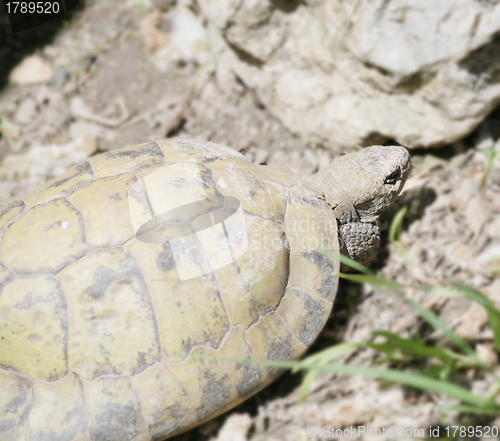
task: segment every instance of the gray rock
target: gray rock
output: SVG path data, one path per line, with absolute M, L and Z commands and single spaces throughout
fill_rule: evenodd
M 213 43 L 219 55 L 219 62 L 229 66 L 244 83 L 256 92 L 259 100 L 292 131 L 311 145 L 325 146 L 337 151 L 344 151 L 392 138 L 409 147 L 430 147 L 452 142 L 471 132 L 500 101 L 500 3 L 495 1 L 459 0 L 420 0 L 356 0 L 345 2 L 318 0 L 303 2 L 292 0 L 197 0 L 203 15 L 209 23 Z

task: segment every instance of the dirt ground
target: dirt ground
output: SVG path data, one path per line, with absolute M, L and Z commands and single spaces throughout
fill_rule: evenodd
M 162 58 L 162 49 L 169 41 L 169 19 L 174 3 L 127 0 L 120 2 L 86 0 L 64 24 L 57 22 L 53 32 L 40 38 L 41 44 L 20 35 L 6 36 L 5 23 L 1 23 L 5 43 L 0 52 L 1 57 L 9 63 L 0 74 L 3 87 L 0 92 L 0 200 L 32 191 L 86 156 L 141 142 L 173 136 L 205 139 L 231 146 L 257 163 L 286 168 L 306 177 L 328 164 L 334 156 L 331 151 L 309 148 L 272 116 L 239 79 L 216 63 L 216 55 L 207 50 L 201 62 L 198 54 Z M 382 219 L 384 242 L 375 267 L 384 276 L 409 285 L 442 285 L 457 281 L 478 288 L 500 307 L 500 160 L 487 171 L 491 148 L 500 150 L 500 111 L 496 110 L 467 138 L 439 149 L 411 151 L 415 168 L 400 200 Z M 228 440 L 299 440 L 291 430 L 292 426 L 309 428 L 359 426 L 426 429 L 440 425 L 465 424 L 500 425 L 500 419 L 493 417 L 473 417 L 455 412 L 443 413 L 439 408 L 445 397 L 356 377 L 318 375 L 306 403 L 296 403 L 302 375 L 286 374 L 270 387 L 227 414 L 173 439 L 177 441 Z M 310 354 L 342 341 L 364 342 L 374 330 L 385 329 L 407 338 L 417 333 L 431 341 L 443 341 L 425 325 L 414 310 L 388 289 L 342 282 L 331 319 Z M 498 356 L 483 308 L 463 299 L 445 299 L 414 290 L 408 295 L 439 314 L 499 374 Z M 471 369 L 458 375 L 456 382 L 479 394 L 486 394 L 494 377 Z M 393 216 L 405 205 L 409 206 L 399 244 L 388 243 L 387 234 Z M 33 66 L 6 80 L 10 70 L 30 52 Z M 375 355 L 366 351 L 353 356 L 360 363 Z M 360 439 L 382 439 L 363 435 Z

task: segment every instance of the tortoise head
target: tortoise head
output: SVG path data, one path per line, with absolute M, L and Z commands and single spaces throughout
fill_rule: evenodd
M 328 202 L 334 210 L 339 221 L 343 224 L 354 221 L 371 222 L 395 200 L 401 191 L 410 173 L 411 167 L 411 159 L 407 149 L 401 146 L 382 146 L 378 145 L 365 148 L 359 151 L 342 156 L 334 160 L 328 168 L 322 170 L 313 177 L 311 183 L 324 194 Z

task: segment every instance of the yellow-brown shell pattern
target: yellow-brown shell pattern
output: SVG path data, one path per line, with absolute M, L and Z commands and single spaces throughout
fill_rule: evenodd
M 105 153 L 78 164 L 30 196 L 0 203 L 0 424 L 1 441 L 45 441 L 162 440 L 224 412 L 260 390 L 280 373 L 278 369 L 257 364 L 237 364 L 227 359 L 287 360 L 299 358 L 318 335 L 329 315 L 337 288 L 339 261 L 316 250 L 320 247 L 338 252 L 336 221 L 328 205 L 293 175 L 274 168 L 255 166 L 234 150 L 213 143 L 176 139 L 151 142 Z M 132 186 L 154 172 L 178 163 L 196 161 L 206 194 L 235 198 L 240 202 L 247 231 L 247 250 L 225 267 L 182 281 L 169 242 L 145 243 L 137 239 L 129 203 L 147 211 L 147 202 L 139 197 L 129 202 Z M 178 179 L 173 186 L 162 188 L 166 195 L 181 198 L 188 180 Z

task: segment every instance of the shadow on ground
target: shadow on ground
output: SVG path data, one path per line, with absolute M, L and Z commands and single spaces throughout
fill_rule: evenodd
M 13 67 L 21 61 L 26 56 L 32 53 L 38 48 L 42 47 L 50 43 L 58 33 L 60 29 L 67 25 L 85 6 L 85 0 L 79 0 L 78 5 L 66 14 L 49 22 L 37 27 L 16 33 L 12 32 L 6 11 L 4 2 L 0 1 L 0 90 L 4 88 L 8 83 L 9 74 Z

